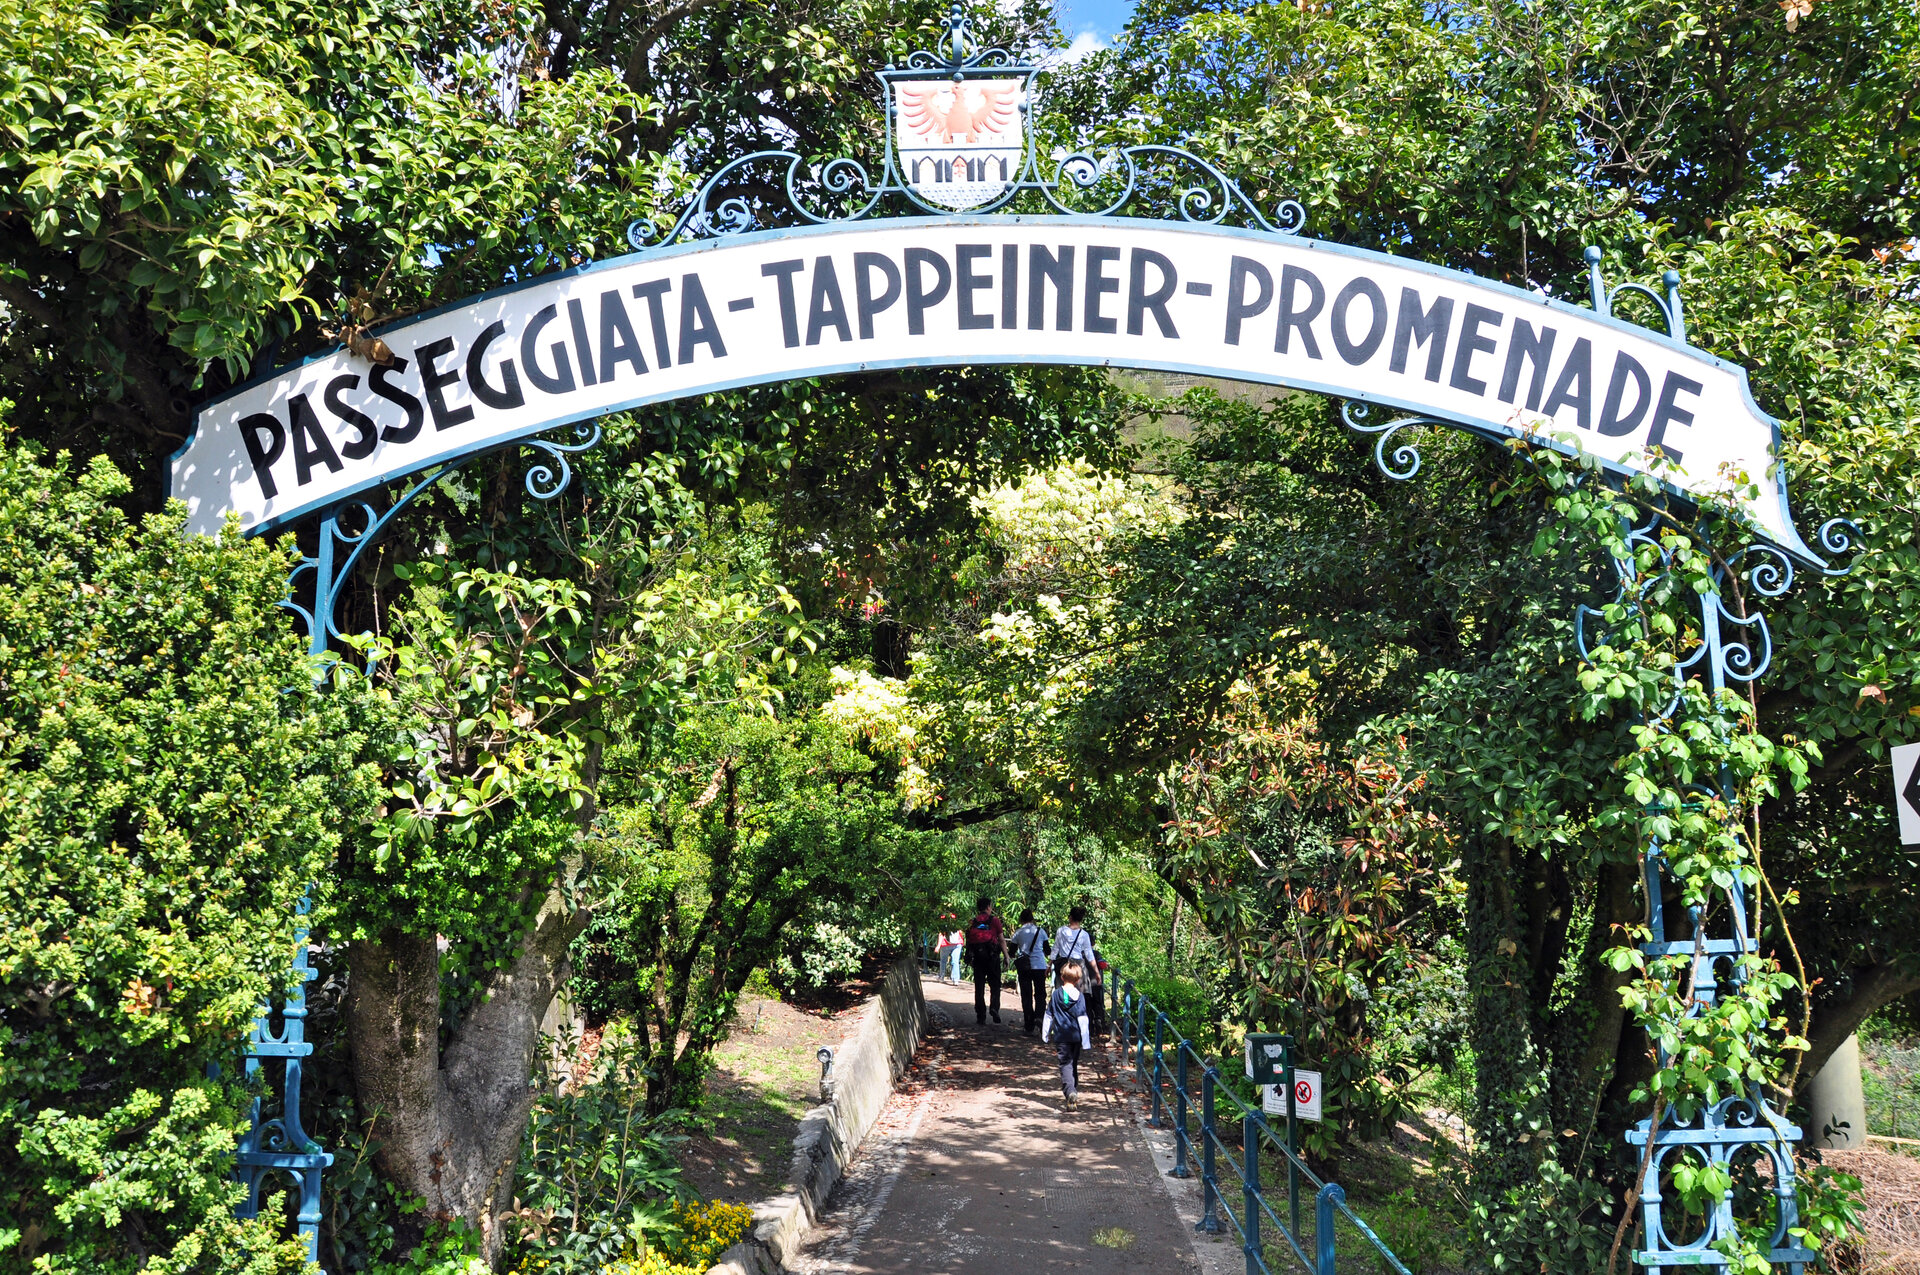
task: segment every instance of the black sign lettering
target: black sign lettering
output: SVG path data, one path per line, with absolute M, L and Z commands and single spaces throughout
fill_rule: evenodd
M 1597 431 L 1602 436 L 1617 437 L 1632 433 L 1645 417 L 1651 405 L 1652 389 L 1649 375 L 1641 364 L 1624 351 L 1617 353 Z M 1631 412 L 1622 412 L 1622 404 L 1628 379 L 1634 382 L 1635 400 Z
M 372 454 L 378 443 L 378 429 L 374 420 L 343 400 L 343 393 L 358 388 L 361 377 L 349 374 L 335 377 L 328 382 L 323 395 L 323 403 L 336 418 L 355 429 L 357 437 L 340 448 L 341 455 L 348 460 L 360 460 Z
M 1476 352 L 1491 352 L 1497 349 L 1498 342 L 1492 338 L 1481 334 L 1481 329 L 1489 326 L 1497 328 L 1505 322 L 1505 315 L 1490 308 L 1471 302 L 1466 306 L 1455 352 L 1454 363 L 1449 382 L 1452 387 L 1477 395 L 1485 396 L 1487 384 L 1472 375 L 1472 359 Z
M 599 380 L 610 384 L 616 379 L 616 365 L 621 362 L 629 363 L 637 375 L 645 375 L 649 369 L 642 356 L 639 342 L 618 290 L 609 290 L 602 293 L 600 301 L 600 351 Z
M 761 268 L 762 276 L 776 278 L 784 344 L 790 349 L 800 345 L 794 277 L 805 265 L 800 258 L 764 264 Z
M 1146 313 L 1152 313 L 1160 334 L 1167 339 L 1178 339 L 1179 334 L 1166 307 L 1177 286 L 1177 273 L 1173 262 L 1161 252 L 1136 247 L 1131 251 L 1127 314 L 1127 332 L 1132 335 L 1143 335 Z M 1159 282 L 1150 292 L 1146 287 L 1146 276 L 1149 265 L 1158 272 Z
M 476 398 L 489 407 L 500 410 L 508 410 L 524 406 L 525 398 L 513 360 L 503 359 L 499 367 L 503 386 L 496 391 L 486 380 L 483 361 L 486 349 L 505 332 L 505 322 L 496 320 L 482 331 L 470 351 L 466 363 L 467 381 Z
M 444 337 L 425 346 L 416 348 L 415 356 L 420 365 L 422 383 L 437 432 L 473 420 L 474 412 L 470 406 L 449 409 L 444 393 L 446 387 L 458 384 L 461 376 L 455 371 L 443 371 L 434 366 L 437 359 L 453 352 L 455 343 L 451 337 Z
M 1271 303 L 1273 295 L 1273 278 L 1265 266 L 1249 258 L 1234 256 L 1231 261 L 1226 310 L 1225 343 L 1239 345 L 1243 320 L 1261 315 Z M 1258 286 L 1257 298 L 1247 298 L 1246 285 L 1249 279 Z
M 1437 297 L 1431 307 L 1423 311 L 1419 294 L 1414 288 L 1403 287 L 1396 321 L 1393 352 L 1390 361 L 1390 371 L 1403 374 L 1407 368 L 1410 349 L 1425 345 L 1429 349 L 1425 380 L 1439 382 L 1442 370 L 1454 303 L 1453 298 Z
M 885 254 L 869 252 L 855 253 L 854 263 L 858 328 L 861 339 L 874 339 L 874 317 L 897 302 L 901 294 L 901 276 L 894 262 Z M 871 290 L 875 271 L 885 280 L 885 289 L 877 295 Z
M 383 441 L 399 444 L 410 442 L 418 435 L 425 419 L 422 402 L 408 391 L 392 383 L 390 377 L 407 371 L 410 365 L 408 359 L 396 357 L 391 366 L 374 366 L 369 377 L 369 388 L 378 396 L 401 407 L 406 417 L 406 425 L 399 427 L 388 426 L 382 432 Z
M 806 342 L 808 346 L 818 346 L 825 327 L 832 326 L 842 342 L 851 342 L 853 338 L 833 259 L 825 254 L 815 260 L 810 298 Z
M 925 334 L 925 312 L 946 297 L 951 287 L 951 270 L 943 255 L 935 251 L 911 246 L 905 252 L 905 281 L 908 316 L 908 330 L 911 335 Z M 923 282 L 923 266 L 934 267 L 936 281 L 930 290 Z
M 1388 312 L 1385 296 L 1378 284 L 1366 277 L 1358 277 L 1349 282 L 1335 298 L 1330 318 L 1331 333 L 1334 346 L 1344 362 L 1356 366 L 1366 363 L 1378 349 L 1386 332 Z M 1363 297 L 1368 301 L 1370 318 L 1366 335 L 1357 342 L 1351 336 L 1350 307 L 1355 300 Z
M 1592 349 L 1590 339 L 1583 337 L 1576 340 L 1542 411 L 1545 416 L 1556 419 L 1562 407 L 1571 406 L 1575 408 L 1578 428 L 1584 431 L 1591 430 L 1592 392 Z
M 323 463 L 330 472 L 339 472 L 343 466 L 311 406 L 307 394 L 296 394 L 289 399 L 289 432 L 291 437 L 297 485 L 304 486 L 310 483 L 315 466 Z
M 1019 245 L 1005 243 L 1002 247 L 1002 303 L 1001 326 L 1004 330 L 1017 327 L 1018 274 Z
M 269 467 L 284 453 L 286 442 L 285 431 L 277 418 L 269 413 L 255 413 L 243 417 L 238 424 L 241 439 L 258 483 L 265 497 L 271 500 L 277 496 L 277 487 Z M 267 440 L 264 444 L 261 437 L 264 432 Z
M 1118 329 L 1117 319 L 1105 317 L 1101 310 L 1102 298 L 1108 293 L 1118 293 L 1120 286 L 1119 278 L 1109 278 L 1104 274 L 1103 265 L 1110 262 L 1117 263 L 1121 255 L 1120 248 L 1104 246 L 1088 246 L 1082 325 L 1084 331 L 1095 333 L 1115 333 Z
M 1666 432 L 1669 425 L 1690 426 L 1694 420 L 1693 411 L 1677 406 L 1677 396 L 1681 393 L 1697 396 L 1703 392 L 1703 384 L 1669 370 L 1665 376 L 1653 420 L 1649 428 L 1647 444 L 1649 448 L 1659 448 L 1677 464 L 1683 459 L 1683 452 L 1666 442 Z
M 1279 309 L 1274 349 L 1280 353 L 1288 353 L 1292 330 L 1298 330 L 1303 346 L 1309 358 L 1319 360 L 1322 356 L 1309 324 L 1321 312 L 1326 300 L 1324 287 L 1315 274 L 1289 263 L 1283 268 L 1279 290 Z M 1307 301 L 1304 309 L 1295 306 L 1298 287 L 1303 284 L 1307 289 Z
M 576 388 L 571 362 L 564 341 L 554 341 L 549 348 L 556 368 L 554 375 L 548 375 L 539 364 L 537 343 L 544 329 L 557 318 L 557 307 L 549 304 L 535 314 L 524 329 L 521 341 L 521 363 L 534 386 L 545 393 L 553 395 L 573 392 Z
M 693 273 L 683 274 L 681 318 L 677 361 L 684 365 L 692 362 L 695 346 L 702 344 L 708 345 L 712 358 L 725 358 L 728 354 L 699 276 Z
M 1061 245 L 1055 253 L 1036 243 L 1030 246 L 1028 276 L 1028 330 L 1044 330 L 1044 301 L 1046 285 L 1051 283 L 1055 289 L 1055 331 L 1073 331 L 1072 312 L 1075 266 L 1075 248 L 1071 245 Z
M 958 244 L 956 248 L 955 264 L 957 279 L 955 292 L 958 315 L 958 327 L 962 330 L 992 329 L 994 322 L 991 314 L 977 314 L 974 309 L 974 292 L 992 287 L 992 275 L 978 275 L 974 273 L 973 262 L 991 256 L 991 246 L 986 244 Z
M 578 299 L 568 299 L 567 304 L 582 383 L 589 387 L 597 385 L 599 380 L 594 371 L 594 357 L 584 317 L 582 302 Z
M 1557 334 L 1556 330 L 1543 324 L 1537 331 L 1529 321 L 1516 316 L 1498 395 L 1499 401 L 1512 404 L 1515 400 L 1523 364 L 1531 361 L 1532 375 L 1524 406 L 1527 411 L 1537 411 L 1544 391 L 1548 368 Z
M 670 280 L 663 278 L 634 285 L 631 292 L 635 298 L 646 302 L 656 351 L 656 364 L 663 369 L 672 366 L 667 325 L 664 313 L 663 296 L 673 287 Z

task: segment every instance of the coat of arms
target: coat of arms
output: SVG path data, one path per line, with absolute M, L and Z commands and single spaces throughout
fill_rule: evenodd
M 957 210 L 973 208 L 991 202 L 1020 179 L 1025 157 L 1024 114 L 1021 107 L 1026 82 L 1021 78 L 964 78 L 958 77 L 893 81 L 899 162 L 905 184 L 927 201 Z

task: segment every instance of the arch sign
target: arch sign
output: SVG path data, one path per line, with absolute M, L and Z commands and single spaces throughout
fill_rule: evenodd
M 1821 563 L 1791 523 L 1774 422 L 1753 403 L 1744 370 L 1686 345 L 1674 290 L 1662 301 L 1671 335 L 1610 318 L 1595 268 L 1597 310 L 1406 259 L 1291 234 L 1305 215 L 1289 200 L 1275 225 L 1217 169 L 1172 148 L 1138 147 L 1104 157 L 1069 155 L 1051 180 L 1041 178 L 1025 124 L 1035 71 L 997 50 L 977 52 L 956 12 L 946 50 L 886 71 L 888 147 L 880 183 L 852 160 L 834 160 L 814 186 L 865 203 L 837 217 L 816 213 L 795 189 L 800 157 L 778 153 L 736 162 L 711 181 L 665 244 L 478 296 L 383 329 L 390 365 L 337 349 L 250 383 L 200 408 L 191 439 L 172 460 L 171 493 L 187 504 L 193 529 L 211 534 L 233 513 L 248 532 L 267 531 L 432 465 L 625 409 L 721 390 L 843 372 L 922 366 L 1049 363 L 1173 370 L 1309 390 L 1361 403 L 1381 423 L 1403 414 L 1488 435 L 1584 449 L 1630 474 L 1663 452 L 1662 480 L 1682 494 L 1733 503 L 1766 538 L 1803 563 Z M 756 212 L 738 197 L 707 207 L 742 163 L 788 160 L 787 190 L 802 226 L 755 231 Z M 1111 215 L 1139 193 L 1143 166 L 1163 159 L 1199 171 L 1198 186 L 1168 186 L 1178 219 Z M 1125 182 L 1124 192 L 1091 215 L 1061 198 Z M 871 218 L 884 196 L 917 215 Z M 1014 212 L 1022 195 L 1044 215 Z M 1229 210 L 1251 225 L 1224 225 Z

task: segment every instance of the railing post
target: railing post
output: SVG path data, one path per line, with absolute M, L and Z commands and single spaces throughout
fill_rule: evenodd
M 1192 1174 L 1188 1164 L 1189 1155 L 1187 1130 L 1189 1110 L 1188 1105 L 1188 1077 L 1187 1047 L 1177 1045 L 1176 1058 L 1176 1094 L 1174 1107 L 1175 1121 L 1176 1163 L 1169 1175 L 1179 1179 L 1191 1178 Z
M 1148 997 L 1143 994 L 1138 998 L 1137 1007 L 1138 1013 L 1137 1024 L 1136 1075 L 1144 1085 L 1146 1078 L 1146 1033 L 1147 1015 L 1152 1006 Z
M 1218 1213 L 1219 1202 L 1216 1169 L 1215 1087 L 1217 1072 L 1213 1066 L 1207 1065 L 1204 1070 L 1201 1124 L 1201 1151 L 1203 1190 L 1203 1216 L 1194 1229 L 1204 1233 L 1217 1233 L 1223 1229 Z
M 1286 1136 L 1289 1212 L 1289 1223 L 1293 1235 L 1297 1238 L 1300 1232 L 1300 1214 L 1298 1148 L 1294 1068 L 1293 1064 L 1292 1039 L 1290 1034 L 1282 1038 L 1283 1060 L 1283 1075 L 1286 1099 Z
M 1249 1114 L 1242 1118 L 1244 1161 L 1243 1170 L 1244 1250 L 1246 1275 L 1264 1275 L 1264 1264 L 1260 1234 L 1259 1148 L 1260 1136 L 1260 1122 L 1257 1116 Z M 1328 1275 L 1323 1269 L 1319 1275 Z
M 1164 1035 L 1166 1020 L 1164 1015 L 1156 1010 L 1154 1034 L 1154 1062 L 1152 1072 L 1152 1110 L 1146 1125 L 1155 1128 L 1162 1128 L 1166 1124 L 1162 1114 L 1164 1109 L 1161 1088 L 1162 1076 L 1164 1072 Z
M 1316 1275 L 1336 1275 L 1334 1220 L 1336 1205 L 1345 1201 L 1344 1189 L 1337 1184 L 1328 1182 L 1316 1195 Z

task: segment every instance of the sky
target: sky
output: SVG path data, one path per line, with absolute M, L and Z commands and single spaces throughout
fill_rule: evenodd
M 1061 26 L 1071 42 L 1070 53 L 1083 54 L 1110 43 L 1125 25 L 1134 8 L 1133 0 L 1057 0 Z

